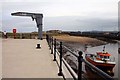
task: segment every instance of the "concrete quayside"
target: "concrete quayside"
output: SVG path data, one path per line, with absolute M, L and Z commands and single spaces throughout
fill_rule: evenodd
M 2 76 L 3 80 L 5 78 L 63 78 L 63 76 L 58 76 L 58 73 L 59 69 L 57 64 L 53 60 L 53 55 L 49 54 L 51 53 L 47 43 L 45 39 L 41 40 L 33 39 L 2 39 Z M 71 76 L 70 74 L 64 66 L 63 67 L 64 76 L 67 78 L 71 78 Z M 36 44 L 39 44 L 37 43 L 41 44 L 41 49 L 36 49 Z

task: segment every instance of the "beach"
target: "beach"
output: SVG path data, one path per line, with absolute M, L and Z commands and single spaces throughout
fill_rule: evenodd
M 101 40 L 99 40 L 95 38 L 86 37 L 76 36 L 62 35 L 60 36 L 56 36 L 52 37 L 57 39 L 57 40 L 65 42 L 78 43 L 82 45 L 96 46 L 102 45 L 106 44 L 106 42 Z

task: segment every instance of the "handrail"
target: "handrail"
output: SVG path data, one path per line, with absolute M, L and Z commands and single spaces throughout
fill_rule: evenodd
M 77 77 L 77 75 L 69 65 L 64 59 L 65 58 L 61 58 L 63 59 L 63 62 L 72 76 L 75 80 L 77 80 L 78 75 Z
M 72 76 L 75 80 L 77 79 L 77 76 L 78 78 L 78 80 L 81 80 L 82 78 L 81 74 L 83 74 L 81 72 L 83 71 L 81 71 L 82 67 L 81 66 L 83 61 L 88 67 L 89 67 L 97 71 L 98 72 L 99 72 L 98 76 L 99 75 L 103 78 L 107 80 L 110 79 L 108 80 L 113 80 L 113 78 L 106 73 L 101 70 L 90 63 L 82 58 L 82 55 L 81 57 L 82 53 L 80 56 L 80 54 L 78 55 L 72 51 L 64 45 L 62 45 L 62 42 L 60 42 L 55 39 L 53 41 L 53 38 L 49 37 L 46 38 L 48 43 L 51 48 L 52 46 L 52 49 L 50 48 L 53 52 L 54 49 L 53 55 L 54 53 L 54 58 L 55 60 L 53 61 L 56 61 L 56 52 L 60 57 L 59 72 L 60 75 L 62 75 L 62 62 L 63 62 Z M 64 48 L 72 54 L 77 58 L 78 58 L 78 76 L 77 75 L 76 77 L 75 73 L 68 63 L 66 62 L 62 56 L 62 48 Z M 56 45 L 60 45 L 60 52 L 56 49 Z M 79 69 L 80 67 L 81 69 Z
M 78 57 L 78 55 L 77 55 L 72 51 L 70 49 L 63 45 L 64 48 L 68 50 L 66 51 L 68 51 L 74 55 L 76 57 Z
M 77 75 L 76 74 L 70 66 L 65 60 L 66 59 L 62 58 L 63 62 L 72 76 L 75 80 L 77 80 Z M 60 54 L 58 50 L 56 50 L 56 51 L 58 55 L 59 57 L 60 55 Z M 58 62 L 57 63 L 58 65 Z

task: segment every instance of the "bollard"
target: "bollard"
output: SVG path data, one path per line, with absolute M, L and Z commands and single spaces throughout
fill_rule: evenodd
M 40 44 L 37 44 L 37 45 L 36 49 L 40 49 L 41 48 Z
M 78 59 L 78 80 L 82 80 L 82 58 L 83 60 L 82 53 L 83 55 L 82 51 L 79 51 L 78 54 L 79 54 Z
M 53 54 L 53 37 L 51 37 L 51 54 Z
M 56 61 L 56 39 L 54 39 L 54 57 L 53 61 Z
M 62 76 L 63 75 L 62 72 L 62 42 L 60 42 L 60 63 L 58 76 Z

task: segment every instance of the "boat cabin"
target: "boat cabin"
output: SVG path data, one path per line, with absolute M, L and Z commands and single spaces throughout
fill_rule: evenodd
M 102 53 L 104 52 L 96 52 L 97 54 L 96 59 L 99 60 L 110 60 L 110 54 L 108 52 Z

